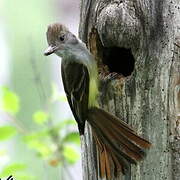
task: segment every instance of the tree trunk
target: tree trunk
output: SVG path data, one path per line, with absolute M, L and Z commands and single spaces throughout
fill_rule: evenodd
M 153 146 L 148 152 L 146 158 L 136 166 L 131 166 L 131 173 L 115 179 L 119 180 L 178 180 L 180 176 L 180 121 L 180 34 L 178 30 L 180 29 L 180 9 L 179 0 L 88 0 L 81 0 L 81 15 L 79 31 L 80 37 L 87 45 L 95 57 L 98 63 L 100 79 L 112 72 L 118 73 L 119 77 L 113 80 L 105 81 L 101 80 L 99 101 L 102 107 L 108 111 L 123 119 L 135 129 L 137 133 L 151 142 Z M 82 137 L 83 171 L 83 176 L 84 180 L 101 180 L 97 170 L 96 148 L 92 139 L 90 126 L 87 123 L 86 130 L 86 135 Z

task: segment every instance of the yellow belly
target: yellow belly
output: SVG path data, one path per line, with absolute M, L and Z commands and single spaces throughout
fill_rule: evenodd
M 97 78 L 92 78 L 94 77 L 90 78 L 89 87 L 89 102 L 88 107 L 95 107 L 96 106 L 97 108 L 98 104 L 97 98 L 98 94 L 98 91 Z

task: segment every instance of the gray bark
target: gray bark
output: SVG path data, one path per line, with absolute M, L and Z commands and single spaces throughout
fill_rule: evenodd
M 120 47 L 131 49 L 133 55 L 135 60 L 135 66 L 131 75 L 126 77 L 116 79 L 109 82 L 105 88 L 102 85 L 100 89 L 101 95 L 99 100 L 102 107 L 128 122 L 133 128 L 137 130 L 138 134 L 147 139 L 154 145 L 149 151 L 146 158 L 136 166 L 131 166 L 131 173 L 125 176 L 120 177 L 119 179 L 132 180 L 178 180 L 180 176 L 180 31 L 180 7 L 179 0 L 85 0 L 81 0 L 81 15 L 79 31 L 80 38 L 86 43 L 88 47 L 94 55 L 98 63 L 100 74 L 108 74 L 107 68 L 103 63 L 103 58 L 102 54 L 103 48 Z M 90 128 L 87 124 L 86 134 L 82 139 L 84 180 L 100 180 L 98 173 L 96 173 L 97 164 L 96 151 L 91 134 Z M 117 59 L 120 67 L 122 61 L 120 53 Z

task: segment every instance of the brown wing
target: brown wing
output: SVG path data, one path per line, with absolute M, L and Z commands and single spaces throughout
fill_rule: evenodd
M 65 62 L 67 63 L 62 63 L 61 68 L 62 78 L 64 86 L 64 89 L 66 93 L 68 101 L 76 121 L 77 121 L 80 134 L 84 134 L 84 131 L 85 121 L 87 118 L 88 105 L 89 89 L 89 74 L 87 68 L 82 64 L 77 63 L 73 62 Z

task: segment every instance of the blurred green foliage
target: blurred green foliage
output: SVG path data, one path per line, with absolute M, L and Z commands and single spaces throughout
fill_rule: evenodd
M 38 124 L 42 124 L 43 125 L 48 119 L 48 114 L 46 112 L 40 111 L 38 111 L 34 113 L 33 118 L 34 122 Z
M 24 164 L 17 163 L 13 163 L 5 167 L 4 168 L 0 174 L 0 177 L 7 177 L 12 174 L 15 174 L 19 171 L 24 171 L 25 170 L 27 166 Z
M 17 131 L 16 130 L 14 127 L 10 126 L 0 126 L 0 141 L 6 140 L 10 138 L 15 135 Z
M 72 130 L 67 132 L 67 129 L 76 125 L 75 121 L 70 119 L 66 119 L 54 124 L 51 115 L 51 113 L 43 110 L 37 110 L 32 116 L 33 121 L 36 125 L 40 127 L 39 130 L 23 133 L 19 126 L 18 126 L 16 118 L 16 114 L 21 111 L 20 100 L 17 94 L 13 92 L 7 87 L 1 87 L 0 91 L 2 95 L 0 101 L 0 105 L 1 103 L 0 109 L 5 113 L 10 116 L 12 124 L 10 127 L 10 125 L 0 126 L 0 141 L 13 141 L 13 137 L 19 133 L 22 135 L 20 139 L 27 147 L 35 152 L 38 158 L 44 161 L 48 164 L 53 167 L 57 167 L 59 165 L 63 166 L 65 164 L 75 164 L 80 157 L 79 151 L 78 153 L 77 149 L 80 144 L 80 140 L 78 132 Z M 25 162 L 21 163 L 17 162 L 12 162 L 6 165 L 0 172 L 0 177 L 7 177 L 11 175 L 19 180 L 36 180 L 37 178 L 36 176 L 32 175 L 27 172 L 27 168 L 29 165 Z M 62 95 L 57 92 L 53 90 L 54 95 L 50 96 L 55 98 L 53 102 L 53 100 L 49 101 L 52 103 L 58 99 L 64 102 L 65 98 L 62 98 Z M 0 157 L 7 153 L 5 153 L 0 149 Z
M 8 113 L 13 114 L 11 115 L 15 115 L 19 110 L 20 109 L 19 98 L 15 93 L 11 91 L 6 87 L 2 87 L 2 91 L 1 89 L 2 94 L 1 107 L 1 109 Z
M 74 131 L 76 125 L 74 120 L 64 118 L 64 109 L 59 108 L 66 102 L 66 98 L 58 89 L 56 83 L 52 83 L 52 73 L 55 77 L 58 73 L 58 81 L 60 78 L 60 73 L 52 68 L 57 66 L 57 61 L 52 61 L 50 56 L 47 58 L 42 55 L 47 46 L 46 35 L 47 25 L 51 23 L 59 21 L 59 17 L 60 11 L 63 7 L 64 2 L 47 0 L 33 0 L 29 1 L 19 0 L 13 1 L 5 0 L 0 3 L 0 45 L 2 44 L 7 51 L 7 60 L 1 56 L 1 62 L 6 62 L 8 78 L 5 86 L 0 87 L 0 110 L 4 113 L 0 118 L 0 137 L 0 178 L 5 176 L 10 173 L 18 180 L 31 180 L 42 179 L 65 180 L 64 171 L 66 165 L 71 166 L 79 157 L 77 150 L 80 142 L 78 133 Z M 5 166 L 2 162 L 6 162 Z M 3 53 L 1 48 L 1 55 Z

